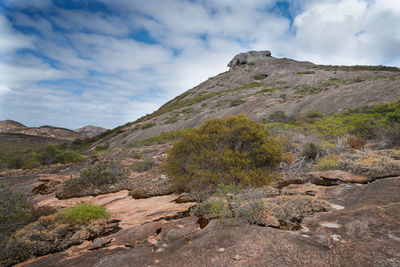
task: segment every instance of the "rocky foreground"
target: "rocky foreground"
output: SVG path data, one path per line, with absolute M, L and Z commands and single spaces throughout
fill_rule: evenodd
M 315 194 L 321 199 L 328 201 L 334 209 L 328 212 L 317 213 L 304 219 L 299 230 L 291 231 L 253 225 L 244 222 L 228 220 L 212 220 L 206 225 L 199 223 L 199 218 L 179 212 L 174 216 L 168 216 L 155 219 L 158 215 L 166 215 L 172 211 L 171 205 L 185 205 L 180 207 L 186 210 L 191 204 L 172 204 L 174 197 L 168 196 L 162 198 L 171 204 L 164 203 L 159 197 L 142 200 L 135 200 L 143 203 L 156 200 L 153 206 L 146 206 L 143 211 L 134 206 L 136 213 L 144 212 L 148 221 L 129 225 L 115 234 L 95 239 L 61 252 L 33 259 L 23 263 L 18 266 L 212 266 L 252 266 L 256 265 L 289 266 L 400 266 L 400 194 L 400 177 L 395 177 L 377 180 L 368 184 L 343 184 L 329 187 L 310 184 L 291 185 L 290 188 Z M 124 223 L 122 208 L 115 212 Z M 115 199 L 117 204 L 125 197 L 120 193 Z M 154 213 L 148 214 L 152 208 Z M 130 206 L 124 206 L 127 210 Z
M 63 251 L 33 258 L 21 263 L 17 266 L 252 266 L 311 266 L 400 266 L 400 170 L 399 158 L 395 154 L 382 151 L 373 155 L 368 153 L 368 158 L 374 158 L 376 163 L 365 165 L 366 159 L 359 155 L 361 160 L 347 163 L 356 174 L 346 171 L 311 172 L 295 179 L 278 180 L 264 197 L 265 204 L 280 199 L 307 199 L 326 203 L 330 207 L 314 212 L 299 200 L 295 206 L 287 205 L 283 202 L 274 215 L 278 218 L 289 218 L 288 224 L 268 224 L 269 217 L 264 223 L 251 224 L 247 221 L 236 218 L 220 219 L 211 217 L 207 219 L 195 216 L 193 210 L 197 203 L 186 195 L 177 196 L 162 188 L 166 183 L 159 183 L 157 172 L 148 174 L 149 179 L 142 179 L 135 173 L 131 174 L 131 180 L 141 179 L 142 187 L 122 190 L 92 196 L 58 199 L 54 189 L 83 166 L 73 165 L 56 167 L 37 173 L 10 173 L 5 177 L 0 177 L 0 183 L 29 192 L 33 190 L 36 194 L 33 199 L 37 206 L 48 206 L 60 208 L 69 207 L 83 201 L 105 206 L 111 212 L 114 228 L 108 235 L 85 241 L 79 245 L 72 246 Z M 165 147 L 154 146 L 145 149 L 145 152 L 163 153 Z M 132 192 L 143 192 L 140 198 L 132 198 Z M 158 194 L 145 194 L 150 189 Z M 356 153 L 351 156 L 356 159 Z

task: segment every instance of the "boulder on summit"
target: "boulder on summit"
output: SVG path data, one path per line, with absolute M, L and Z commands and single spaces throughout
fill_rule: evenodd
M 239 65 L 249 64 L 248 63 L 264 59 L 271 56 L 271 52 L 267 50 L 263 51 L 250 51 L 245 53 L 241 53 L 237 55 L 229 62 L 227 66 L 231 68 L 232 68 Z

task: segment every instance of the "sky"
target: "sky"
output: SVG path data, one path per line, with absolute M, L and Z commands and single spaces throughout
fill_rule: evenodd
M 230 0 L 145 0 L 1 0 L 0 5 L 0 120 L 9 119 L 18 121 L 28 126 L 50 125 L 74 129 L 87 125 L 93 125 L 112 128 L 134 120 L 155 110 L 170 99 L 195 86 L 208 78 L 228 70 L 227 64 L 234 55 L 251 50 L 270 50 L 275 57 L 285 57 L 322 64 L 353 65 L 387 65 L 400 67 L 400 0 Z

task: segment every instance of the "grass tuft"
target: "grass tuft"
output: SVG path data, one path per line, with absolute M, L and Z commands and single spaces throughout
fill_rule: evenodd
M 88 203 L 82 203 L 78 205 L 61 211 L 60 210 L 59 214 L 62 221 L 67 223 L 74 224 L 83 224 L 88 223 L 92 220 L 97 219 L 109 219 L 111 216 L 109 212 L 103 207 L 94 204 Z

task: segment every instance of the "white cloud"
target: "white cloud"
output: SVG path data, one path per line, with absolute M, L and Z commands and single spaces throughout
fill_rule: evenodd
M 399 57 L 400 47 L 400 6 L 398 1 L 380 0 L 369 2 L 362 0 L 343 0 L 339 1 L 322 1 L 309 5 L 306 10 L 295 18 L 294 25 L 296 32 L 293 42 L 298 47 L 291 54 L 298 58 L 330 64 L 387 64 L 394 63 L 393 57 Z
M 3 53 L 10 53 L 17 50 L 17 49 L 27 47 L 31 47 L 31 38 L 22 34 L 19 33 L 12 29 L 12 26 L 8 19 L 3 15 L 0 14 L 0 54 Z
M 0 85 L 0 95 L 1 95 L 11 92 L 11 89 L 9 87 L 2 85 Z
M 374 1 L 354 0 L 290 0 L 290 12 L 296 16 L 292 27 L 290 20 L 268 11 L 278 1 L 246 0 L 199 1 L 153 0 L 101 0 L 107 5 L 110 12 L 73 10 L 62 9 L 47 1 L 36 2 L 24 1 L 11 5 L 18 10 L 0 17 L 0 81 L 2 94 L 0 116 L 15 119 L 29 125 L 51 124 L 73 128 L 77 128 L 86 124 L 115 127 L 152 111 L 176 95 L 227 69 L 226 65 L 235 54 L 248 50 L 271 50 L 273 54 L 328 64 L 387 64 L 400 65 L 400 2 L 396 0 L 378 0 Z M 156 43 L 152 45 L 129 37 L 139 30 L 146 30 Z M 13 28 L 10 21 L 16 26 L 22 26 L 36 31 L 41 34 L 24 34 Z M 27 15 L 18 9 L 22 7 L 41 12 Z M 16 53 L 20 48 L 28 48 L 28 52 Z

